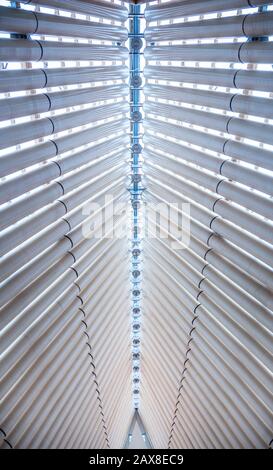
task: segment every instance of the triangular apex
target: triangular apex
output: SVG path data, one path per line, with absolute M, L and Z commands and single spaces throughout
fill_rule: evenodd
M 132 449 L 147 449 L 152 448 L 152 445 L 145 428 L 139 414 L 137 408 L 132 418 L 131 424 L 129 428 L 128 436 L 125 444 L 125 448 Z

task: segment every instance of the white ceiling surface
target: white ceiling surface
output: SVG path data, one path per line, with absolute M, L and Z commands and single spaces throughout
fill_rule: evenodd
M 267 115 L 272 108 L 273 72 L 268 70 L 269 81 L 260 66 L 261 56 L 271 68 L 268 57 L 273 57 L 271 43 L 257 41 L 259 50 L 253 52 L 256 42 L 246 42 L 245 49 L 232 45 L 233 55 L 225 45 L 223 63 L 216 74 L 220 44 L 172 45 L 172 41 L 183 29 L 170 29 L 167 45 L 156 45 L 158 34 L 164 35 L 165 25 L 157 24 L 149 28 L 145 72 L 146 80 L 145 97 L 144 144 L 145 204 L 181 202 L 191 203 L 191 239 L 189 245 L 178 250 L 173 248 L 174 238 L 162 221 L 155 224 L 164 226 L 165 239 L 145 239 L 143 243 L 140 407 L 137 414 L 132 406 L 132 371 L 130 279 L 131 268 L 128 240 L 104 240 L 96 242 L 80 239 L 81 195 L 95 196 L 90 191 L 105 193 L 112 184 L 110 170 L 118 183 L 115 195 L 118 201 L 124 202 L 128 179 L 127 98 L 117 103 L 95 105 L 92 119 L 96 120 L 96 106 L 103 119 L 94 132 L 99 141 L 97 171 L 100 179 L 88 177 L 91 164 L 78 154 L 80 168 L 66 166 L 56 155 L 57 164 L 31 167 L 30 172 L 47 171 L 43 184 L 51 184 L 55 209 L 46 213 L 49 223 L 43 227 L 39 214 L 32 212 L 32 195 L 38 209 L 47 211 L 47 202 L 22 189 L 28 183 L 30 190 L 45 188 L 24 176 L 22 163 L 14 158 L 19 183 L 12 186 L 11 201 L 19 195 L 29 203 L 28 219 L 23 221 L 25 242 L 9 248 L 15 239 L 4 233 L 8 257 L 3 260 L 3 295 L 10 295 L 1 306 L 1 318 L 8 333 L 4 335 L 2 368 L 3 380 L 0 432 L 0 447 L 57 447 L 120 448 L 126 445 L 131 449 L 164 448 L 267 448 L 272 441 L 273 418 L 272 307 L 273 252 L 272 229 L 272 156 L 273 143 L 272 122 Z M 111 61 L 124 65 L 124 48 L 105 45 Z M 208 1 L 186 0 L 167 3 L 186 10 L 193 4 L 198 15 L 198 6 L 216 4 Z M 111 151 L 111 139 L 119 150 L 105 162 L 102 157 Z M 243 51 L 252 63 L 249 71 L 238 55 Z M 187 47 L 191 47 L 195 63 L 183 59 Z M 147 16 L 157 13 L 163 19 L 165 10 L 153 6 Z M 33 145 L 41 145 L 38 139 L 48 135 L 42 126 Z M 88 111 L 77 108 L 77 119 L 82 120 Z M 10 126 L 9 131 L 20 145 L 20 135 Z M 32 132 L 32 121 L 26 121 L 24 133 Z M 230 56 L 237 58 L 236 67 L 229 67 Z M 109 73 L 116 80 L 116 67 L 109 66 Z M 176 62 L 166 66 L 166 54 Z M 203 51 L 208 62 L 200 67 Z M 271 14 L 266 25 L 271 29 L 273 21 Z M 165 83 L 153 83 L 157 79 L 166 77 Z M 242 33 L 242 25 L 236 15 L 236 23 Z M 182 88 L 178 78 L 183 72 L 184 76 Z M 18 208 L 15 222 L 21 224 Z M 243 7 L 246 1 L 231 2 Z M 11 225 L 13 237 L 18 225 Z M 103 120 L 110 117 L 113 127 Z M 224 10 L 227 2 L 219 1 Z M 196 34 L 194 27 L 188 36 Z M 216 29 L 221 40 L 221 28 Z M 226 21 L 220 17 L 215 22 Z

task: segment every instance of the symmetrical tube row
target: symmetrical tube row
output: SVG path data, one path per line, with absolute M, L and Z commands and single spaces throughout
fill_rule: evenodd
M 104 19 L 112 21 L 116 21 L 121 24 L 127 20 L 128 16 L 128 10 L 124 6 L 120 5 L 116 2 L 114 3 L 110 1 L 104 0 L 92 0 L 92 4 L 90 6 L 90 0 L 22 0 L 20 3 L 27 5 L 42 6 L 50 7 L 50 8 L 63 10 L 80 14 L 85 14 L 91 17 L 95 17 L 99 19 Z
M 205 23 L 201 20 L 197 21 L 186 21 L 182 28 L 180 24 L 171 24 L 154 27 L 154 26 L 148 27 L 145 32 L 145 37 L 148 42 L 159 41 L 164 41 L 197 39 L 202 39 L 210 37 L 224 38 L 229 37 L 261 37 L 268 36 L 272 33 L 273 16 L 273 12 L 265 12 L 263 13 L 251 14 L 236 16 L 208 19 Z M 221 47 L 216 51 L 221 51 Z
M 272 109 L 273 74 L 268 65 L 273 63 L 271 36 L 273 32 L 272 12 L 267 1 L 216 1 L 187 0 L 182 2 L 168 1 L 147 6 L 145 16 L 148 23 L 145 34 L 147 40 L 145 74 L 144 166 L 145 184 L 144 202 L 151 213 L 155 236 L 145 239 L 143 246 L 144 267 L 143 272 L 142 377 L 140 414 L 155 447 L 184 448 L 266 448 L 272 444 L 273 400 L 273 300 Z M 165 208 L 158 213 L 157 207 Z
M 233 10 L 254 8 L 272 4 L 272 1 L 265 2 L 264 0 L 230 0 L 227 2 L 224 0 L 185 0 L 178 2 L 175 0 L 169 0 L 160 4 L 148 5 L 145 11 L 145 17 L 148 23 L 166 20 L 172 20 L 189 16 L 224 12 Z
M 87 39 L 92 38 L 97 40 L 123 42 L 127 40 L 128 34 L 127 29 L 123 26 L 119 25 L 103 24 L 99 22 L 94 22 L 75 19 L 70 17 L 48 14 L 20 9 L 15 10 L 5 7 L 0 7 L 0 27 L 3 32 L 10 32 L 14 31 L 17 33 L 31 35 L 51 35 L 75 37 Z
M 4 62 L 29 62 L 52 61 L 100 61 L 102 57 L 106 61 L 110 61 L 114 59 L 116 52 L 120 52 L 119 59 L 122 60 L 126 60 L 127 56 L 127 51 L 125 47 L 119 46 L 109 46 L 98 44 L 91 45 L 79 43 L 61 42 L 46 41 L 23 39 L 17 39 L 19 40 L 14 39 L 0 39 L 0 60 Z
M 127 203 L 126 183 L 128 176 L 129 123 L 127 50 L 123 45 L 128 36 L 124 23 L 129 13 L 125 7 L 105 1 L 44 1 L 20 2 L 22 8 L 1 7 L 0 30 L 11 35 L 0 40 L 0 110 L 0 211 L 1 215 L 0 306 L 0 398 L 0 448 L 91 448 L 122 447 L 132 418 L 130 319 L 130 283 L 128 278 L 129 264 L 127 241 L 113 236 L 113 231 L 124 225 L 126 216 L 112 214 L 112 204 Z M 40 6 L 50 8 L 50 14 L 40 11 Z M 46 35 L 46 39 L 38 39 L 36 35 Z

